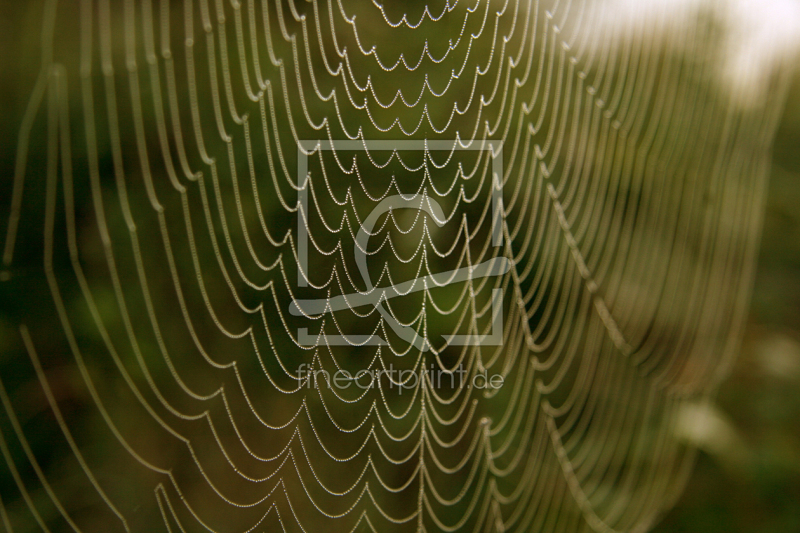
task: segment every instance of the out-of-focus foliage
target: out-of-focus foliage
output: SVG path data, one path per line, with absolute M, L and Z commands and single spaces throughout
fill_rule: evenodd
M 680 503 L 657 530 L 663 532 L 788 532 L 800 530 L 800 373 L 800 83 L 795 85 L 777 137 L 764 229 L 763 243 L 749 323 L 741 358 L 721 390 L 714 409 L 712 431 L 702 437 L 700 461 Z M 5 297 L 18 303 L 24 293 L 26 303 L 49 300 L 48 288 L 33 282 L 22 268 L 17 270 L 15 284 L 0 285 L 0 330 L 0 371 L 18 408 L 20 420 L 42 468 L 54 479 L 59 491 L 69 493 L 75 471 L 67 470 L 50 445 L 54 423 L 46 402 L 35 388 L 37 379 L 20 346 L 17 328 L 19 309 L 3 303 Z M 8 57 L 1 59 L 0 99 L 7 107 L 0 129 L 0 168 L 13 169 L 18 128 L 35 76 L 35 68 L 21 68 L 38 63 L 38 57 L 19 57 L 39 35 L 39 13 L 22 16 L 25 2 L 6 0 L 0 11 L 0 47 Z M 49 350 L 60 343 L 48 338 L 45 320 L 38 324 L 29 316 L 29 324 L 37 329 L 37 345 L 67 422 L 81 438 L 80 444 L 89 457 L 102 457 L 109 437 L 80 384 L 80 379 L 68 354 Z M 131 508 L 150 482 L 122 465 L 110 465 L 101 475 L 126 478 L 130 494 L 113 494 L 118 499 L 130 498 Z M 141 432 L 137 444 L 148 451 L 163 449 L 156 435 Z M 44 180 L 38 180 L 40 190 L 32 189 L 33 212 L 44 202 Z M 75 303 L 75 322 L 89 324 L 92 320 L 84 308 Z M 9 472 L 0 468 L 0 496 L 5 496 L 3 487 L 12 485 Z M 113 294 L 98 293 L 98 306 L 113 308 Z M 100 379 L 114 370 L 99 365 L 89 370 Z M 9 453 L 24 464 L 24 451 L 14 443 Z M 115 386 L 123 396 L 121 383 L 108 379 L 106 394 L 113 395 Z M 70 505 L 80 510 L 82 495 L 74 491 Z M 159 517 L 137 516 L 138 524 L 157 522 Z M 158 231 L 151 222 L 140 224 L 139 232 Z M 48 501 L 41 489 L 30 496 L 39 503 Z M 0 429 L 7 434 L 14 434 L 5 416 Z M 0 197 L 0 213 L 5 213 L 10 201 Z M 92 243 L 87 236 L 84 243 L 91 261 Z M 26 264 L 25 250 L 20 250 L 17 264 Z M 63 294 L 68 303 L 79 300 L 74 293 Z M 26 479 L 36 479 L 30 468 L 20 474 Z M 25 505 L 18 500 L 9 508 L 12 513 Z M 42 140 L 33 140 L 33 150 L 42 150 Z M 135 429 L 138 421 L 132 416 L 126 424 Z M 76 195 L 88 198 L 88 191 L 78 189 Z M 123 226 L 120 218 L 109 221 L 111 225 Z M 70 267 L 65 263 L 55 267 L 65 271 Z M 103 253 L 94 242 L 98 258 Z M 43 221 L 35 220 L 37 232 Z M 11 190 L 4 182 L 1 191 Z M 86 331 L 77 330 L 91 340 Z
M 656 531 L 664 533 L 700 532 L 705 533 L 786 533 L 800 530 L 800 378 L 800 79 L 796 79 L 776 138 L 761 248 L 750 316 L 741 355 L 728 380 L 722 385 L 717 401 L 718 412 L 735 438 L 722 454 L 712 445 L 701 454 L 695 471 L 680 502 Z

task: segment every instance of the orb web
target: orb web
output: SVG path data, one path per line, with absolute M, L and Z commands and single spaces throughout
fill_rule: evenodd
M 646 531 L 674 503 L 689 475 L 695 452 L 676 429 L 685 406 L 707 401 L 735 354 L 753 272 L 770 140 L 781 100 L 745 109 L 719 86 L 717 67 L 718 27 L 703 14 L 666 26 L 653 15 L 632 26 L 611 2 L 513 0 L 381 3 L 340 0 L 47 1 L 33 8 L 41 21 L 40 64 L 21 123 L 5 232 L 3 284 L 25 288 L 11 293 L 19 379 L 3 371 L 0 448 L 6 473 L 0 508 L 5 529 L 101 531 Z

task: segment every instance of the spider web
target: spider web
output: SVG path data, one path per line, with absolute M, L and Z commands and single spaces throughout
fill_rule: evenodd
M 101 531 L 646 531 L 672 506 L 690 474 L 695 452 L 677 430 L 685 405 L 707 402 L 735 353 L 752 279 L 768 157 L 781 99 L 745 110 L 718 85 L 715 58 L 720 29 L 704 14 L 669 26 L 647 16 L 639 26 L 620 24 L 613 4 L 530 0 L 378 3 L 341 0 L 148 0 L 57 2 L 39 4 L 41 65 L 20 123 L 4 244 L 2 282 L 16 340 L 2 374 L 0 517 L 6 529 Z M 336 373 L 364 380 L 337 383 Z

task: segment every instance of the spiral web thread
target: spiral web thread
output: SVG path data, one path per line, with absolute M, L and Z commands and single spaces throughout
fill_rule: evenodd
M 56 2 L 41 4 L 41 67 L 21 123 L 3 256 L 3 283 L 14 284 L 26 264 L 47 295 L 46 305 L 22 305 L 17 335 L 32 397 L 38 398 L 53 434 L 45 454 L 32 443 L 30 419 L 13 375 L 2 375 L 0 451 L 6 461 L 0 513 L 5 530 L 146 531 L 646 531 L 674 503 L 689 475 L 695 451 L 676 431 L 683 405 L 706 401 L 730 364 L 747 303 L 760 222 L 768 143 L 777 121 L 778 104 L 743 112 L 715 83 L 715 27 L 701 16 L 691 24 L 620 31 L 605 4 L 566 0 L 450 0 L 426 4 L 330 0 L 148 0 Z M 365 388 L 324 383 L 314 371 L 388 371 Z M 60 399 L 56 369 L 67 367 L 84 403 L 79 424 Z M 389 209 L 360 242 L 358 232 L 375 207 L 394 196 L 411 209 Z M 478 374 L 503 378 L 497 388 L 472 387 Z M 474 266 L 488 261 L 509 268 L 479 276 Z M 455 282 L 440 274 L 466 268 L 467 278 Z M 53 452 L 63 458 L 61 472 L 48 467 Z M 352 258 L 361 253 L 369 266 L 366 277 Z

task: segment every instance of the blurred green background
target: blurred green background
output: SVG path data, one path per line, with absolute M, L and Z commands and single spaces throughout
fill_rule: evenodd
M 717 400 L 718 431 L 709 435 L 709 444 L 703 445 L 695 471 L 679 503 L 656 530 L 662 533 L 676 532 L 729 533 L 737 532 L 784 533 L 800 531 L 800 79 L 796 75 L 775 141 L 761 247 L 749 319 L 740 356 L 730 376 L 721 386 Z
M 713 421 L 700 445 L 701 451 L 697 465 L 684 494 L 676 506 L 655 530 L 662 533 L 673 532 L 733 533 L 746 532 L 784 533 L 800 531 L 800 80 L 799 76 L 794 81 L 776 138 L 765 216 L 762 243 L 753 293 L 751 310 L 740 356 L 729 378 L 720 389 Z M 0 87 L 0 100 L 9 104 L 1 129 L 0 157 L 3 169 L 12 169 L 16 143 L 16 131 L 36 72 L 19 68 L 20 64 L 36 64 L 37 57 L 8 57 L 17 51 L 30 50 L 17 40 L 22 37 L 36 39 L 39 21 L 35 16 L 22 17 L 12 11 L 24 11 L 23 2 L 3 2 L 4 27 L 0 40 L 7 57 L 0 61 L 5 69 Z M 8 306 L 0 310 L 0 366 L 7 373 L 14 367 L 9 361 L 24 354 L 10 350 L 19 348 L 16 314 L 18 310 Z M 74 411 L 67 414 L 77 420 L 88 398 L 74 398 Z M 47 448 L 48 436 L 43 432 L 28 435 L 41 448 Z M 64 394 L 68 397 L 71 376 L 64 374 Z M 0 198 L 0 213 L 6 213 L 9 198 Z M 4 175 L 0 179 L 7 180 L 0 191 L 7 191 L 12 176 Z M 7 25 L 11 19 L 22 22 L 12 28 Z M 32 288 L 19 284 L 18 292 Z M 30 299 L 47 297 L 27 293 Z M 12 62 L 17 70 L 5 70 Z M 9 476 L 4 472 L 0 481 L 7 481 Z M 39 456 L 46 466 L 49 458 Z

